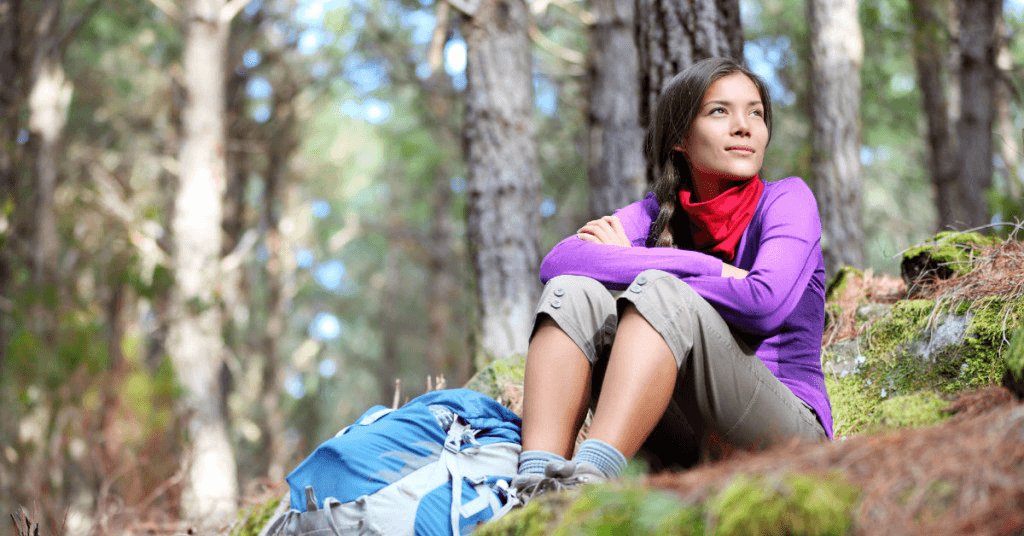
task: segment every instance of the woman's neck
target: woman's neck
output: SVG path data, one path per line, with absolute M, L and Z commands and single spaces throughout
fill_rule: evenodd
M 693 183 L 695 188 L 692 194 L 692 202 L 696 203 L 705 202 L 715 198 L 727 190 L 743 182 L 750 180 L 749 178 L 728 177 L 720 175 L 699 177 L 695 175 Z

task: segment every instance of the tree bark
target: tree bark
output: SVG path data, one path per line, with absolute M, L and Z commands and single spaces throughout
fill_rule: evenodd
M 1002 0 L 959 0 L 957 4 L 960 24 L 960 118 L 957 129 L 960 146 L 959 185 L 959 194 L 966 204 L 966 223 L 969 228 L 989 224 L 990 216 L 988 207 L 987 190 L 991 187 L 993 169 L 992 162 L 993 147 L 992 132 L 995 109 L 994 103 L 997 79 L 996 61 L 997 45 L 996 25 L 1002 11 Z
M 811 172 L 821 208 L 822 232 L 827 244 L 824 250 L 826 277 L 831 277 L 842 265 L 864 266 L 860 147 L 860 69 L 863 59 L 863 44 L 857 14 L 857 0 L 809 0 L 808 5 L 811 52 L 812 140 Z
M 667 0 L 635 0 L 636 12 L 636 38 L 640 71 L 639 90 L 640 107 L 639 122 L 641 128 L 646 129 L 652 112 L 663 87 L 672 77 L 697 61 L 710 57 L 727 56 L 743 62 L 743 36 L 740 15 L 739 0 L 689 0 L 682 2 Z M 647 170 L 647 183 L 653 185 L 654 180 L 653 171 L 648 163 Z
M 184 402 L 192 454 L 181 501 L 185 517 L 210 521 L 227 519 L 235 513 L 238 497 L 237 470 L 229 434 L 220 374 L 223 365 L 222 316 L 215 292 L 219 283 L 223 206 L 226 179 L 224 107 L 225 103 L 225 59 L 230 25 L 221 15 L 224 2 L 216 0 L 192 0 L 186 8 L 186 36 L 183 55 L 184 84 L 187 93 L 183 116 L 183 138 L 179 158 L 180 177 L 173 222 L 176 285 L 168 345 L 168 350 L 182 385 L 185 389 Z
M 19 127 L 19 112 L 22 101 L 22 66 L 20 49 L 22 0 L 0 0 L 0 207 L 10 204 L 17 208 L 20 188 L 16 179 L 17 161 L 16 139 Z M 7 350 L 9 335 L 8 319 L 13 311 L 13 300 L 11 294 L 11 286 L 14 256 L 11 238 L 15 231 L 14 214 L 5 214 L 4 209 L 0 208 L 0 278 L 0 357 L 0 382 L 6 377 Z M 6 411 L 0 409 L 0 442 L 8 444 L 9 417 Z M 0 499 L 4 498 L 7 488 L 6 475 L 0 475 Z M 5 397 L 0 403 L 7 402 Z
M 467 47 L 467 103 L 465 135 L 467 158 L 467 218 L 468 236 L 477 283 L 479 334 L 476 364 L 526 351 L 538 287 L 537 281 L 539 230 L 538 192 L 539 186 L 538 160 L 533 115 L 532 73 L 528 33 L 528 10 L 523 0 L 482 0 L 464 28 Z
M 273 128 L 268 148 L 268 163 L 266 172 L 263 205 L 263 219 L 266 230 L 266 241 L 268 256 L 265 266 L 268 320 L 262 341 L 263 349 L 262 389 L 261 400 L 263 412 L 263 448 L 267 465 L 267 477 L 279 481 L 285 476 L 287 457 L 285 442 L 285 419 L 281 409 L 280 378 L 281 361 L 279 347 L 287 325 L 287 316 L 290 302 L 285 295 L 285 278 L 291 265 L 280 224 L 280 212 L 277 207 L 284 202 L 282 193 L 288 179 L 288 161 L 296 146 L 294 135 L 295 119 L 293 104 L 294 92 L 281 90 L 274 96 Z
M 949 105 L 946 95 L 946 84 L 943 79 L 947 26 L 936 11 L 933 0 L 910 0 L 914 50 L 919 86 L 922 92 L 924 112 L 927 121 L 928 165 L 936 195 L 936 205 L 938 217 L 937 225 L 939 229 L 952 228 L 959 222 L 963 222 L 965 217 L 957 191 L 957 153 L 958 149 L 949 118 Z
M 1021 137 L 1024 133 L 1017 129 L 1015 125 L 1012 111 L 1013 93 L 1014 89 L 1011 83 L 1011 79 L 1013 66 L 1005 30 L 1005 20 L 1000 25 L 1000 33 L 1001 38 L 997 60 L 998 74 L 998 87 L 996 97 L 996 118 L 999 141 L 998 145 L 1003 165 L 1003 188 L 1002 195 L 1013 202 L 1021 203 L 1022 187 L 1020 176 L 1021 168 Z M 1002 215 L 1006 219 L 1007 213 Z
M 33 216 L 35 233 L 33 243 L 33 283 L 44 300 L 35 305 L 35 329 L 52 343 L 56 324 L 57 269 L 59 250 L 55 193 L 59 171 L 61 144 L 73 87 L 63 71 L 60 43 L 61 0 L 47 0 L 41 5 L 34 36 L 35 48 L 31 66 L 28 102 L 30 111 L 28 128 L 36 138 L 38 150 L 35 163 Z
M 639 127 L 639 89 L 637 48 L 634 36 L 634 3 L 614 0 L 592 0 L 591 8 L 597 20 L 590 30 L 590 54 L 588 61 L 589 94 L 587 123 L 588 133 L 588 176 L 590 187 L 590 216 L 597 219 L 640 198 L 646 186 L 646 166 L 643 154 L 644 131 Z
M 435 377 L 451 370 L 449 380 L 455 385 L 460 385 L 469 378 L 460 377 L 461 370 L 452 370 L 461 368 L 451 359 L 448 338 L 453 318 L 453 299 L 456 293 L 456 283 L 451 274 L 450 260 L 452 252 L 451 191 L 447 173 L 443 166 L 435 173 L 438 177 L 433 196 L 433 214 L 429 238 L 429 247 L 427 263 L 428 281 L 431 281 L 428 310 L 429 326 L 429 340 L 427 346 L 428 376 Z

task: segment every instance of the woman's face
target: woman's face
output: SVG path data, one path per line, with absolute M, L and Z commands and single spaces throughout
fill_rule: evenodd
M 683 152 L 689 162 L 695 186 L 700 190 L 700 183 L 732 181 L 754 177 L 760 170 L 769 136 L 764 117 L 764 107 L 756 85 L 742 72 L 734 72 L 716 80 L 710 85 L 688 133 L 675 149 Z

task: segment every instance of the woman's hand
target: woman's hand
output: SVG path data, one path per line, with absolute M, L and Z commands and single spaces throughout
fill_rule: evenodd
M 586 241 L 602 244 L 619 246 L 624 247 L 631 247 L 631 243 L 626 234 L 619 219 L 615 216 L 605 216 L 599 219 L 591 221 L 587 223 L 577 231 L 577 236 Z
M 747 271 L 733 266 L 723 262 L 722 271 L 722 277 L 730 277 L 738 279 L 744 279 L 748 273 Z

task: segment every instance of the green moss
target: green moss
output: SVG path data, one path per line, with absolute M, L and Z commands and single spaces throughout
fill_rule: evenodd
M 978 388 L 997 382 L 1003 376 L 1006 365 L 1003 355 L 1009 351 L 1012 345 L 1005 344 L 1009 337 L 1024 321 L 1024 298 L 1009 300 L 1001 296 L 991 296 L 975 301 L 971 308 L 973 317 L 967 330 L 963 352 L 962 375 L 953 386 L 959 390 Z
M 699 508 L 684 504 L 676 494 L 661 490 L 653 490 L 634 483 L 621 486 L 593 486 L 584 489 L 579 498 L 574 502 L 552 534 L 556 536 L 569 536 L 594 534 L 632 536 L 692 535 L 703 534 L 703 515 Z
M 907 250 L 903 255 L 903 260 L 913 259 L 925 254 L 936 264 L 946 266 L 954 272 L 960 274 L 970 272 L 970 263 L 973 259 L 975 253 L 985 247 L 999 242 L 999 238 L 984 236 L 976 232 L 965 232 L 943 231 L 916 247 Z
M 281 498 L 274 498 L 265 503 L 253 506 L 243 511 L 239 516 L 241 522 L 235 525 L 229 536 L 257 536 L 264 527 L 269 522 L 271 517 L 283 499 Z
M 949 414 L 945 414 L 941 411 L 948 406 L 949 402 L 930 390 L 916 393 L 890 398 L 882 401 L 877 405 L 876 420 L 879 426 L 886 428 L 915 428 L 934 425 L 948 418 Z
M 866 340 L 871 351 L 882 356 L 890 356 L 895 353 L 898 346 L 909 342 L 922 333 L 927 325 L 927 319 L 935 308 L 935 302 L 931 300 L 908 300 L 895 303 L 888 316 L 877 321 L 868 332 Z
M 708 502 L 707 514 L 712 524 L 712 534 L 724 536 L 754 534 L 767 535 L 841 535 L 850 531 L 852 524 L 852 513 L 861 491 L 836 471 L 825 475 L 797 473 L 774 477 L 739 475 L 724 489 Z
M 465 388 L 479 392 L 509 406 L 508 393 L 510 388 L 522 386 L 525 370 L 525 355 L 519 354 L 502 359 L 494 360 L 482 369 L 467 382 Z
M 873 421 L 879 401 L 877 393 L 873 394 L 868 392 L 863 385 L 860 377 L 853 375 L 840 379 L 828 374 L 825 379 L 825 383 L 832 407 L 833 426 L 834 436 L 839 437 L 859 433 L 869 428 Z
M 477 536 L 545 536 L 550 533 L 550 529 L 557 517 L 554 511 L 565 501 L 559 496 L 542 496 L 523 507 L 512 511 L 502 518 L 481 525 L 472 533 Z
M 1016 332 L 1012 338 L 1009 348 L 1004 355 L 1004 359 L 1006 370 L 1003 380 L 1003 385 L 1015 393 L 1018 398 L 1024 398 L 1024 327 L 1020 327 Z

